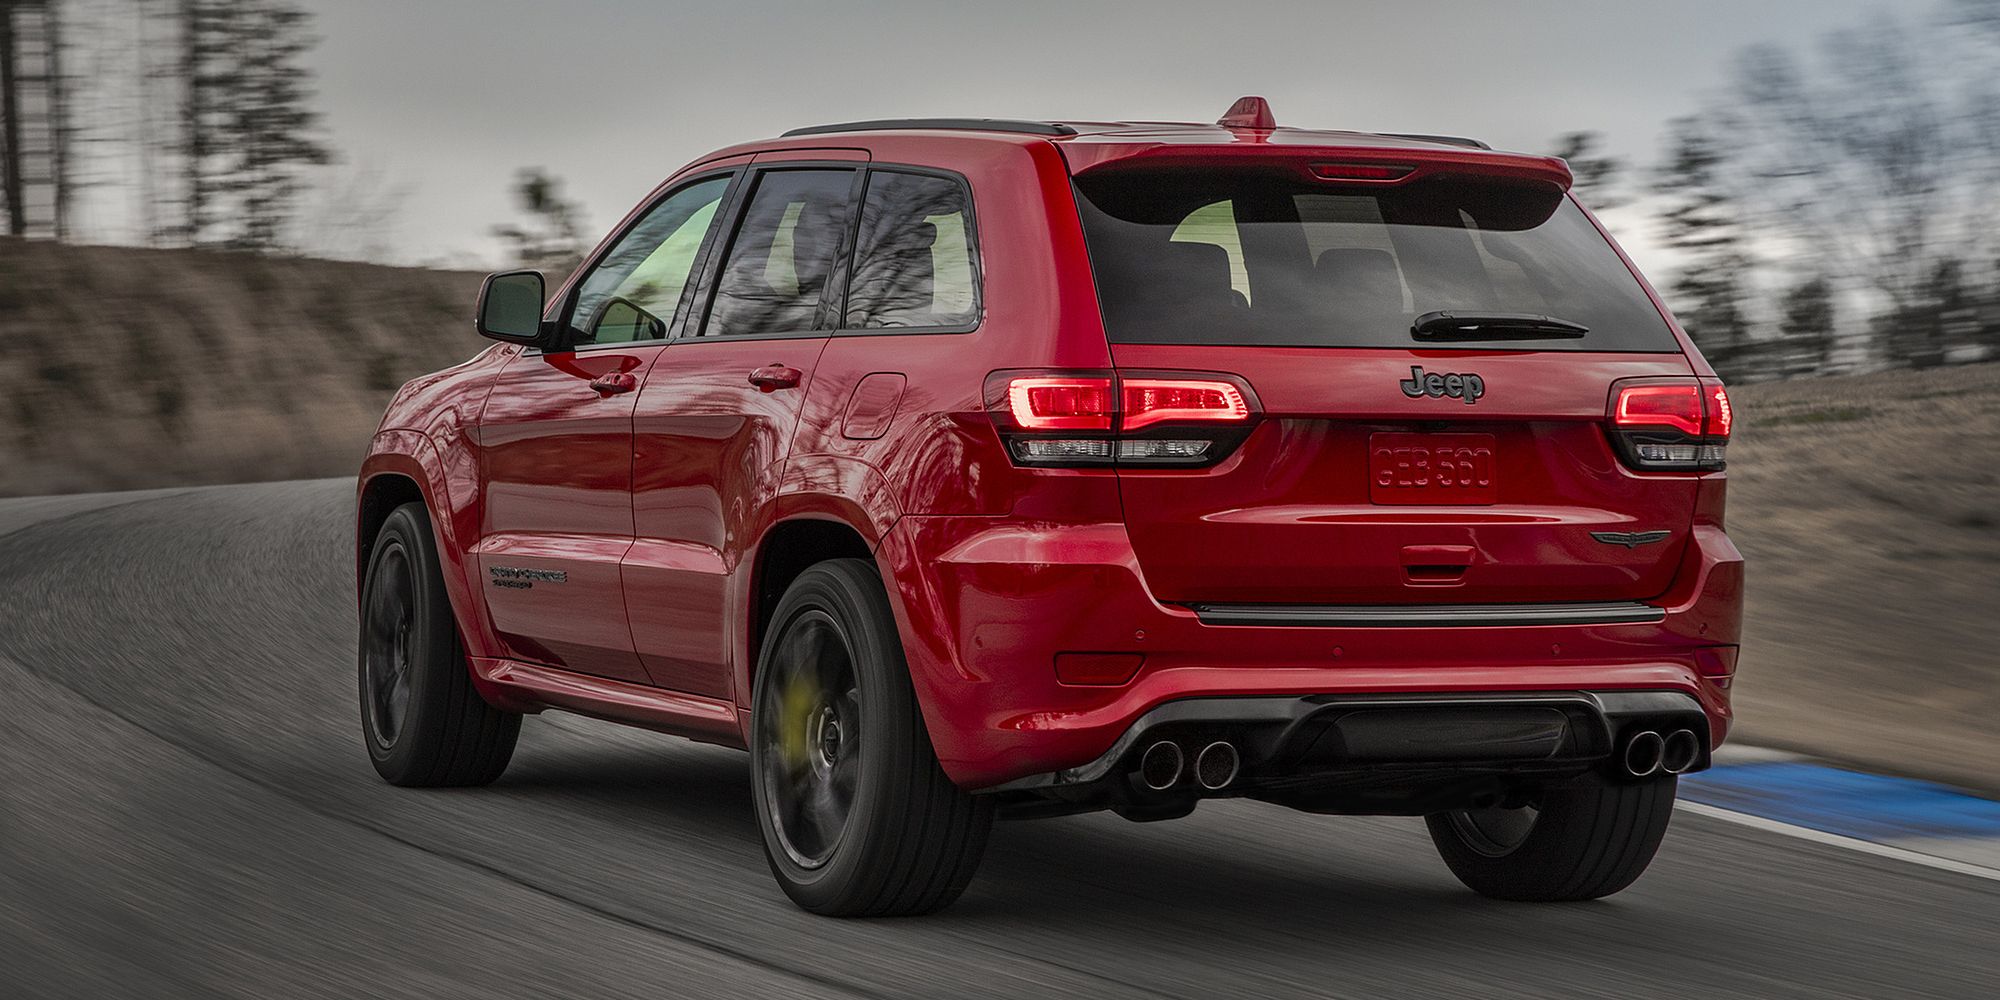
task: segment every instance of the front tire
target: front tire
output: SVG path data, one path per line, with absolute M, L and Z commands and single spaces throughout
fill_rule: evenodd
M 473 688 L 465 651 L 443 584 L 441 568 L 424 505 L 411 502 L 392 511 L 375 539 L 362 589 L 358 664 L 364 741 L 375 769 L 390 784 L 409 787 L 475 786 L 490 783 L 505 771 L 517 741 L 522 716 L 490 707 Z
M 1676 778 L 1667 776 L 1633 784 L 1597 783 L 1546 791 L 1531 803 L 1514 808 L 1460 810 L 1426 816 L 1429 831 L 1445 863 L 1466 886 L 1485 896 L 1514 901 L 1572 901 L 1600 898 L 1627 888 L 1645 871 L 1654 856 L 1671 819 L 1677 786 Z
M 920 714 L 890 608 L 873 564 L 861 559 L 839 559 L 812 566 L 793 582 L 773 614 L 759 658 L 752 710 L 752 757 L 755 807 L 769 866 L 786 894 L 803 909 L 827 916 L 893 916 L 933 912 L 956 900 L 975 874 L 993 818 L 991 801 L 962 791 L 942 772 Z

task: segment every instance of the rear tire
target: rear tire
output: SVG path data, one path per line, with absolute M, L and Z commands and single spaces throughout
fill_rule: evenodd
M 522 716 L 490 707 L 473 687 L 463 643 L 446 592 L 429 520 L 422 503 L 409 503 L 391 512 L 375 540 L 362 588 L 358 661 L 364 742 L 376 771 L 391 784 L 409 787 L 475 786 L 490 783 L 505 771 L 517 740 Z
M 975 875 L 993 819 L 991 800 L 964 792 L 945 775 L 934 754 L 913 690 L 893 618 L 875 566 L 863 559 L 840 559 L 818 563 L 795 579 L 773 614 L 759 657 L 752 709 L 752 756 L 755 808 L 769 866 L 786 894 L 804 910 L 827 916 L 895 916 L 933 912 L 956 900 Z
M 1594 784 L 1543 792 L 1533 805 L 1515 809 L 1463 810 L 1426 816 L 1429 831 L 1445 863 L 1466 886 L 1485 896 L 1514 901 L 1572 901 L 1600 898 L 1627 888 L 1645 871 L 1654 856 L 1671 819 L 1677 786 L 1676 778 L 1667 776 L 1633 784 Z

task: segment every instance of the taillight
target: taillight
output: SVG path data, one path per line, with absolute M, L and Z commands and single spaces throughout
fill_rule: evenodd
M 1224 380 L 1126 377 L 1120 380 L 1122 428 L 1129 432 L 1151 425 L 1181 422 L 1215 422 L 1226 423 L 1248 421 L 1250 412 L 1245 393 L 1236 385 Z
M 1110 431 L 1116 408 L 1113 403 L 1110 379 L 1086 377 L 1024 377 L 1011 380 L 1007 386 L 1007 405 L 1012 418 L 1021 429 L 1035 431 L 1066 430 Z
M 1624 461 L 1634 469 L 1649 471 L 1713 471 L 1725 468 L 1725 452 L 1734 415 L 1725 388 L 1718 379 L 1666 379 L 1623 380 L 1613 385 L 1610 412 L 1611 435 Z
M 988 410 L 1016 463 L 1035 466 L 1102 467 L 1120 464 L 1197 467 L 1219 462 L 1245 438 L 1257 415 L 1256 402 L 1246 383 L 1233 376 L 1188 373 L 1042 372 L 1001 372 L 988 376 L 985 395 Z

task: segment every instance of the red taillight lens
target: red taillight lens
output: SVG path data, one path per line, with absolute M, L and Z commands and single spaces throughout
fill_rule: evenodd
M 1256 416 L 1256 402 L 1245 384 L 1231 376 L 1203 377 L 1172 372 L 1118 373 L 1044 372 L 996 372 L 987 378 L 987 406 L 1014 459 L 1024 465 L 1107 466 L 1119 464 L 1195 467 L 1210 465 L 1225 457 L 1247 434 Z
M 1725 388 L 1717 379 L 1686 379 L 1621 382 L 1614 386 L 1610 414 L 1614 442 L 1628 466 L 1645 471 L 1715 471 L 1725 467 L 1725 449 L 1734 417 Z
M 1622 428 L 1669 427 L 1691 436 L 1699 436 L 1703 431 L 1703 410 L 1701 390 L 1698 384 L 1691 382 L 1685 384 L 1655 384 L 1628 386 L 1619 390 L 1613 412 L 1613 424 Z
M 1008 383 L 1006 396 L 1009 415 L 1019 428 L 1031 431 L 1064 430 L 1110 431 L 1114 414 L 1112 379 L 1102 377 L 1052 377 L 1016 377 Z
M 1726 389 L 1719 381 L 1703 379 L 1703 388 L 1706 395 L 1706 413 L 1704 429 L 1707 435 L 1725 439 L 1730 436 L 1733 419 L 1733 412 Z
M 1250 409 L 1242 391 L 1231 382 L 1215 380 L 1137 378 L 1121 379 L 1122 430 L 1131 431 L 1152 425 L 1173 422 L 1227 422 L 1249 420 Z

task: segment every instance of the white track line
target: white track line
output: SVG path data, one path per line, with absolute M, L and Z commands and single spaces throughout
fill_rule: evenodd
M 1764 831 L 1964 875 L 2000 882 L 2000 870 L 1865 840 L 1840 835 L 1696 802 L 1681 800 L 1676 803 L 1677 808 L 1691 813 Z

